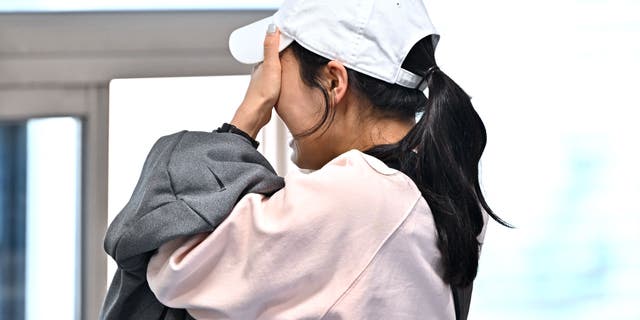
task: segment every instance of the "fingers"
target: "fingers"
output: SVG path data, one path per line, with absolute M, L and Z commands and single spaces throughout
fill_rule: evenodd
M 268 28 L 264 43 L 264 60 L 265 64 L 274 64 L 279 63 L 279 50 L 280 32 L 278 28 L 272 23 Z

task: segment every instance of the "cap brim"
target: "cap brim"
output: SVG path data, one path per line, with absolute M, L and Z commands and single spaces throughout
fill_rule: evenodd
M 232 32 L 229 38 L 229 46 L 232 56 L 238 61 L 245 64 L 255 64 L 264 60 L 264 42 L 268 26 L 272 23 L 274 23 L 274 18 L 271 16 L 240 28 Z M 279 52 L 283 50 L 293 42 L 293 39 L 285 35 L 281 32 L 279 48 Z

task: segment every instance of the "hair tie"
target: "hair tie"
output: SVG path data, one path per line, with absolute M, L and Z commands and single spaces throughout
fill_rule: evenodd
M 435 66 L 430 67 L 427 71 L 424 78 L 428 78 L 429 77 L 434 73 L 441 70 L 439 68 L 437 65 L 433 65 Z
M 417 88 L 418 90 L 423 91 L 427 88 L 427 79 L 431 77 L 431 75 L 437 71 L 440 71 L 439 67 L 436 64 L 428 69 L 425 75 L 422 79 Z

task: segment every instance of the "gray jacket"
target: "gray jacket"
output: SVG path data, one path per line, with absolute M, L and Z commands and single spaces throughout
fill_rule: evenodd
M 160 139 L 155 143 L 146 160 L 139 180 L 131 198 L 109 227 L 104 242 L 105 251 L 119 264 L 102 307 L 100 318 L 106 320 L 123 320 L 192 319 L 185 311 L 168 308 L 157 301 L 146 280 L 146 268 L 150 257 L 163 243 L 178 237 L 213 231 L 226 217 L 240 198 L 248 193 L 259 193 L 269 195 L 284 187 L 284 180 L 276 175 L 274 170 L 268 162 L 245 138 L 233 133 L 212 133 L 183 131 Z

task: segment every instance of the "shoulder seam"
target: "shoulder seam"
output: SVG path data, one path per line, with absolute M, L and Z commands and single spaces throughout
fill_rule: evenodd
M 364 268 L 363 268 L 349 285 L 322 315 L 320 318 L 320 320 L 324 319 L 343 299 L 352 289 L 356 285 L 376 259 L 383 248 L 389 241 L 389 240 L 393 238 L 406 222 L 409 216 L 413 211 L 418 204 L 422 197 L 421 195 L 417 197 L 414 203 L 407 211 L 403 216 L 403 217 L 398 224 L 393 230 L 381 243 L 367 263 Z

